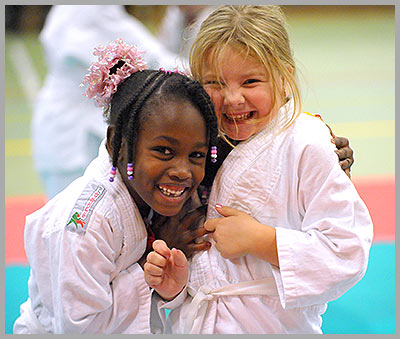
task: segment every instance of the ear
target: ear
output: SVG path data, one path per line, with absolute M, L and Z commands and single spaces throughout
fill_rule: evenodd
M 287 82 L 282 74 L 281 76 L 280 74 L 281 86 L 282 86 L 281 88 L 283 95 L 283 97 L 286 97 L 287 95 L 287 90 L 288 92 L 289 88 L 287 88 Z M 287 67 L 286 68 L 289 74 L 293 75 L 294 71 L 294 69 L 291 65 L 287 65 Z
M 107 134 L 106 147 L 109 155 L 112 159 L 113 149 L 113 140 L 115 132 L 115 125 L 109 125 L 107 129 Z
M 116 125 L 109 125 L 107 129 L 107 136 L 106 145 L 108 153 L 111 158 L 113 157 L 113 141 L 116 129 Z M 118 162 L 120 163 L 123 161 L 127 154 L 127 145 L 126 140 L 123 136 L 119 153 Z

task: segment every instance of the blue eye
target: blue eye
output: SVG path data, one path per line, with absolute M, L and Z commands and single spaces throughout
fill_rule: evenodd
M 224 83 L 220 81 L 215 80 L 211 80 L 210 81 L 206 81 L 202 84 L 205 86 L 210 85 L 217 87 L 215 86 L 224 86 Z
M 257 79 L 249 79 L 245 81 L 244 84 L 251 84 L 261 81 Z

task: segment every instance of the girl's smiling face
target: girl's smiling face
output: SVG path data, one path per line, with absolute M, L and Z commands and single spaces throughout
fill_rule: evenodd
M 276 107 L 280 107 L 279 96 L 276 99 L 276 105 L 274 105 L 274 87 L 271 78 L 266 69 L 258 60 L 250 56 L 246 58 L 231 47 L 227 47 L 221 54 L 218 59 L 218 73 L 217 75 L 213 66 L 214 60 L 213 52 L 209 53 L 207 60 L 208 62 L 204 65 L 202 75 L 202 82 L 206 91 L 210 96 L 215 108 L 221 130 L 230 138 L 236 140 L 245 140 L 260 131 L 275 115 L 278 110 Z
M 126 173 L 126 155 L 119 164 L 118 168 L 129 191 L 143 215 L 149 212 L 149 206 L 158 213 L 165 216 L 172 216 L 178 214 L 186 201 L 197 188 L 204 177 L 206 158 L 208 149 L 206 124 L 200 112 L 189 101 L 179 100 L 170 100 L 158 110 L 154 109 L 141 123 L 140 130 L 136 146 L 136 155 L 134 163 L 134 180 L 128 181 Z M 126 154 L 126 142 L 124 144 L 120 154 Z

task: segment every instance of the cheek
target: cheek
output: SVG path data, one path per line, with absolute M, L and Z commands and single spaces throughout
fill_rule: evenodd
M 205 88 L 205 89 L 211 100 L 214 105 L 214 106 L 216 113 L 218 113 L 222 104 L 223 100 L 223 97 L 221 91 L 209 88 Z
M 205 174 L 205 162 L 203 166 L 197 166 L 193 169 L 192 170 L 193 178 L 197 186 L 198 185 L 199 185 L 204 178 Z
M 136 188 L 143 190 L 143 188 L 148 189 L 148 185 L 154 180 L 155 174 L 153 173 L 154 169 L 150 167 L 146 166 L 136 166 L 134 169 L 134 175 L 135 181 L 134 179 L 135 184 L 140 186 Z

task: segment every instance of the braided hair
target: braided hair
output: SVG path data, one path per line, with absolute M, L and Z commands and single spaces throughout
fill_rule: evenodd
M 216 171 L 216 167 L 222 162 L 220 158 L 216 163 L 211 161 L 211 154 L 210 150 L 211 146 L 217 145 L 218 139 L 218 134 L 217 119 L 214 111 L 214 107 L 208 95 L 199 82 L 193 80 L 186 76 L 179 73 L 171 72 L 167 72 L 160 70 L 142 70 L 134 73 L 122 82 L 112 97 L 107 119 L 107 123 L 115 125 L 115 132 L 112 141 L 112 166 L 116 168 L 123 138 L 126 138 L 128 149 L 128 163 L 132 163 L 135 157 L 136 149 L 135 148 L 141 123 L 144 121 L 153 110 L 158 108 L 166 100 L 176 99 L 177 100 L 181 99 L 189 101 L 197 108 L 204 119 L 206 125 L 209 150 L 206 162 L 206 174 L 201 184 L 211 187 Z

